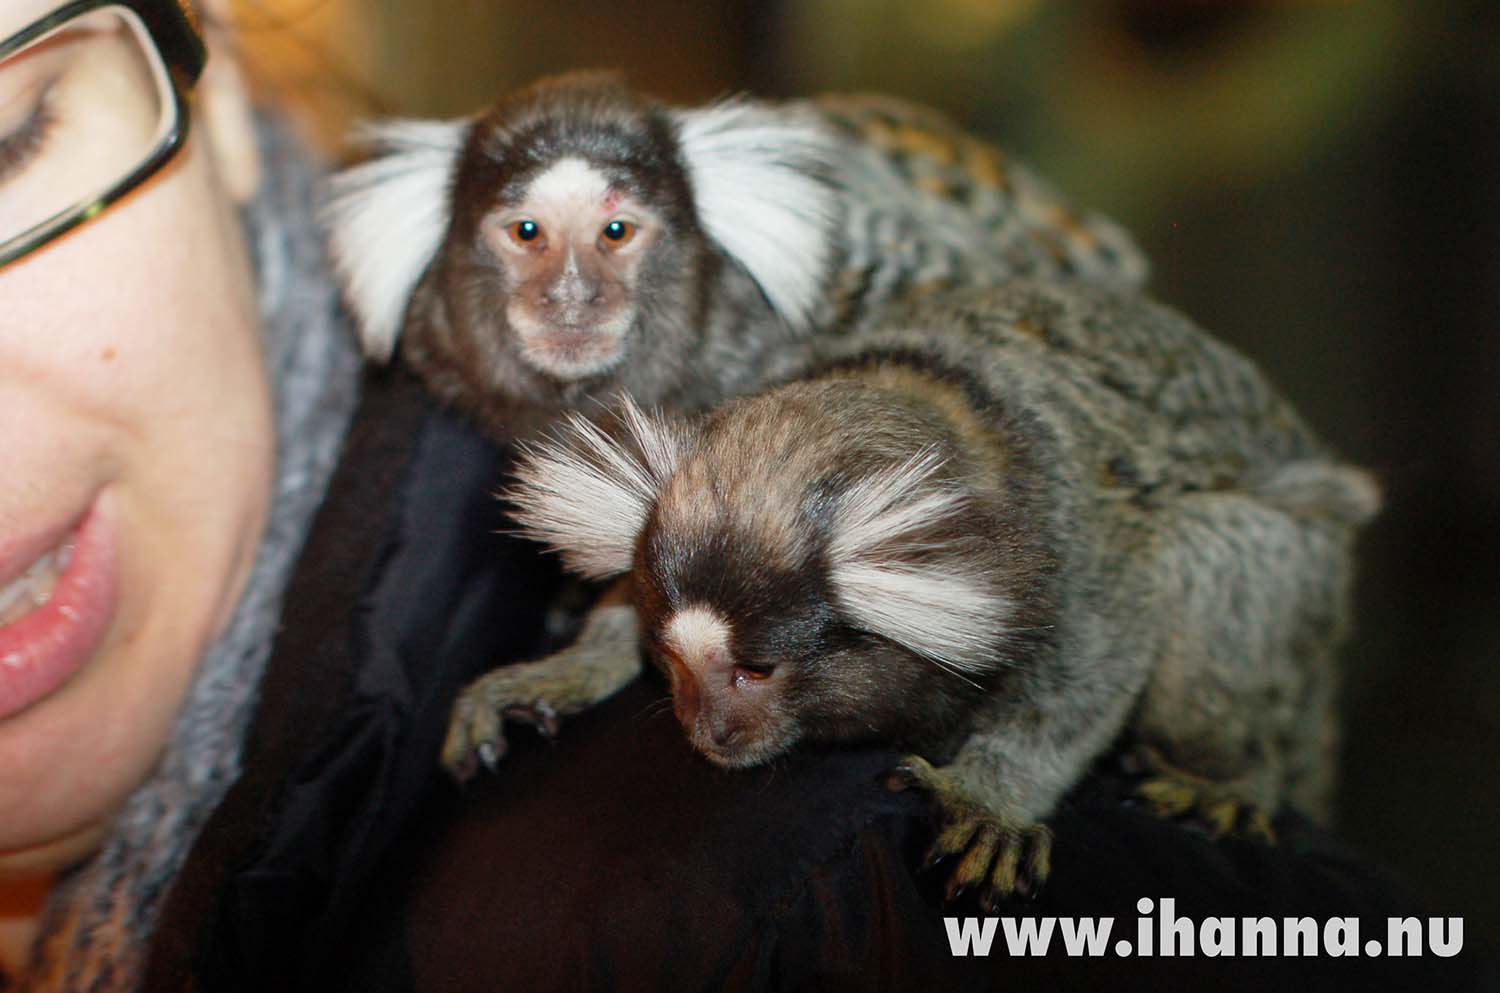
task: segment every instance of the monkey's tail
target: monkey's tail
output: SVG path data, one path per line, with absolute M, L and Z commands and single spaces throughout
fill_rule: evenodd
M 1356 528 L 1366 523 L 1378 513 L 1382 504 L 1381 487 L 1372 473 L 1351 465 L 1312 459 L 1287 463 L 1252 489 L 1253 494 L 1296 518 L 1328 520 L 1347 527 Z

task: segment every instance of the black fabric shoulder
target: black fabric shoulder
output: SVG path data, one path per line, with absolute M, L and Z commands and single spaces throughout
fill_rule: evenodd
M 1472 955 L 1455 959 L 1221 958 L 1116 957 L 1071 957 L 1056 938 L 1047 957 L 1011 958 L 999 941 L 988 959 L 952 956 L 943 917 L 982 914 L 968 897 L 945 910 L 938 895 L 943 874 L 916 869 L 931 828 L 916 797 L 886 793 L 877 781 L 896 756 L 873 749 L 802 754 L 769 768 L 730 773 L 711 766 L 689 750 L 657 683 L 643 680 L 565 727 L 554 744 L 520 735 L 500 771 L 428 810 L 381 876 L 356 932 L 367 940 L 344 959 L 338 989 L 374 993 L 499 990 L 766 993 L 777 991 L 1119 991 L 1166 990 L 1267 991 L 1490 989 L 1495 980 Z M 1283 817 L 1284 844 L 1273 848 L 1240 841 L 1215 841 L 1121 803 L 1121 782 L 1101 774 L 1076 793 L 1056 820 L 1055 874 L 1038 902 L 1005 906 L 998 913 L 1018 918 L 1113 916 L 1116 937 L 1136 938 L 1139 898 L 1173 897 L 1178 917 L 1312 917 L 1361 917 L 1365 934 L 1385 934 L 1385 917 L 1415 912 L 1386 883 L 1303 822 Z
M 170 895 L 148 968 L 147 990 L 292 989 L 319 970 L 329 942 L 337 941 L 362 896 L 364 879 L 438 782 L 435 756 L 450 700 L 472 672 L 443 666 L 455 656 L 481 669 L 541 636 L 542 607 L 557 576 L 555 567 L 537 565 L 535 548 L 495 533 L 503 522 L 492 491 L 502 478 L 506 455 L 435 405 L 402 371 L 371 371 L 342 458 L 292 583 L 245 754 L 245 771 L 204 830 Z M 509 603 L 489 624 L 475 623 L 492 602 Z

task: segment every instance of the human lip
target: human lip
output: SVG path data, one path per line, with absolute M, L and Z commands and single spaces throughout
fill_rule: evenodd
M 101 642 L 109 626 L 115 604 L 115 547 L 109 519 L 98 499 L 82 517 L 11 546 L 0 561 L 1 586 L 23 579 L 30 565 L 50 555 L 67 556 L 48 599 L 0 627 L 0 720 L 17 713 L 56 690 L 89 659 Z
M 47 528 L 25 537 L 0 540 L 0 588 L 4 588 L 23 574 L 29 566 L 48 552 L 62 544 L 69 533 L 77 529 L 85 514 L 75 514 L 71 517 L 60 521 Z

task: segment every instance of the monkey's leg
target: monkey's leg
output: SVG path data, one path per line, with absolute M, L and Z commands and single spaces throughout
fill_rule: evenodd
M 469 685 L 456 699 L 442 756 L 442 763 L 460 783 L 474 776 L 480 764 L 492 768 L 507 751 L 503 723 L 507 720 L 531 723 L 549 737 L 556 733 L 559 718 L 581 712 L 615 693 L 639 675 L 642 669 L 636 613 L 629 603 L 601 602 L 588 616 L 576 642 L 546 659 L 498 667 Z
M 1187 493 L 1158 516 L 1153 575 L 1167 595 L 1152 673 L 1132 725 L 1133 739 L 1149 748 L 1137 753 L 1150 777 L 1138 791 L 1157 814 L 1197 821 L 1212 834 L 1234 833 L 1271 841 L 1269 817 L 1301 781 L 1326 780 L 1329 743 L 1334 740 L 1332 655 L 1343 628 L 1349 568 L 1348 530 L 1327 505 L 1348 474 L 1301 462 L 1259 489 Z
M 949 896 L 977 886 L 981 903 L 989 910 L 1007 896 L 1036 896 L 1050 872 L 1052 834 L 1043 822 L 1053 813 L 1060 798 L 1082 778 L 1089 765 L 1114 742 L 1130 714 L 1147 677 L 1148 667 L 1137 652 L 1116 650 L 1133 635 L 1110 617 L 1082 610 L 1072 618 L 1054 650 L 995 694 L 976 718 L 974 728 L 948 764 L 936 769 L 921 759 L 908 758 L 892 778 L 892 787 L 915 786 L 930 792 L 939 824 L 926 861 L 957 857 L 948 886 Z

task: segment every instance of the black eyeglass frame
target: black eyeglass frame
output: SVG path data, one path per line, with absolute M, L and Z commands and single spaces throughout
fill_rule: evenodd
M 138 15 L 167 70 L 174 107 L 174 122 L 155 148 L 125 176 L 93 198 L 40 222 L 0 246 L 0 267 L 29 254 L 100 213 L 138 187 L 174 156 L 187 139 L 190 119 L 188 96 L 203 70 L 208 55 L 198 25 L 185 0 L 72 0 L 0 42 L 0 61 L 71 20 L 100 8 L 119 7 Z

